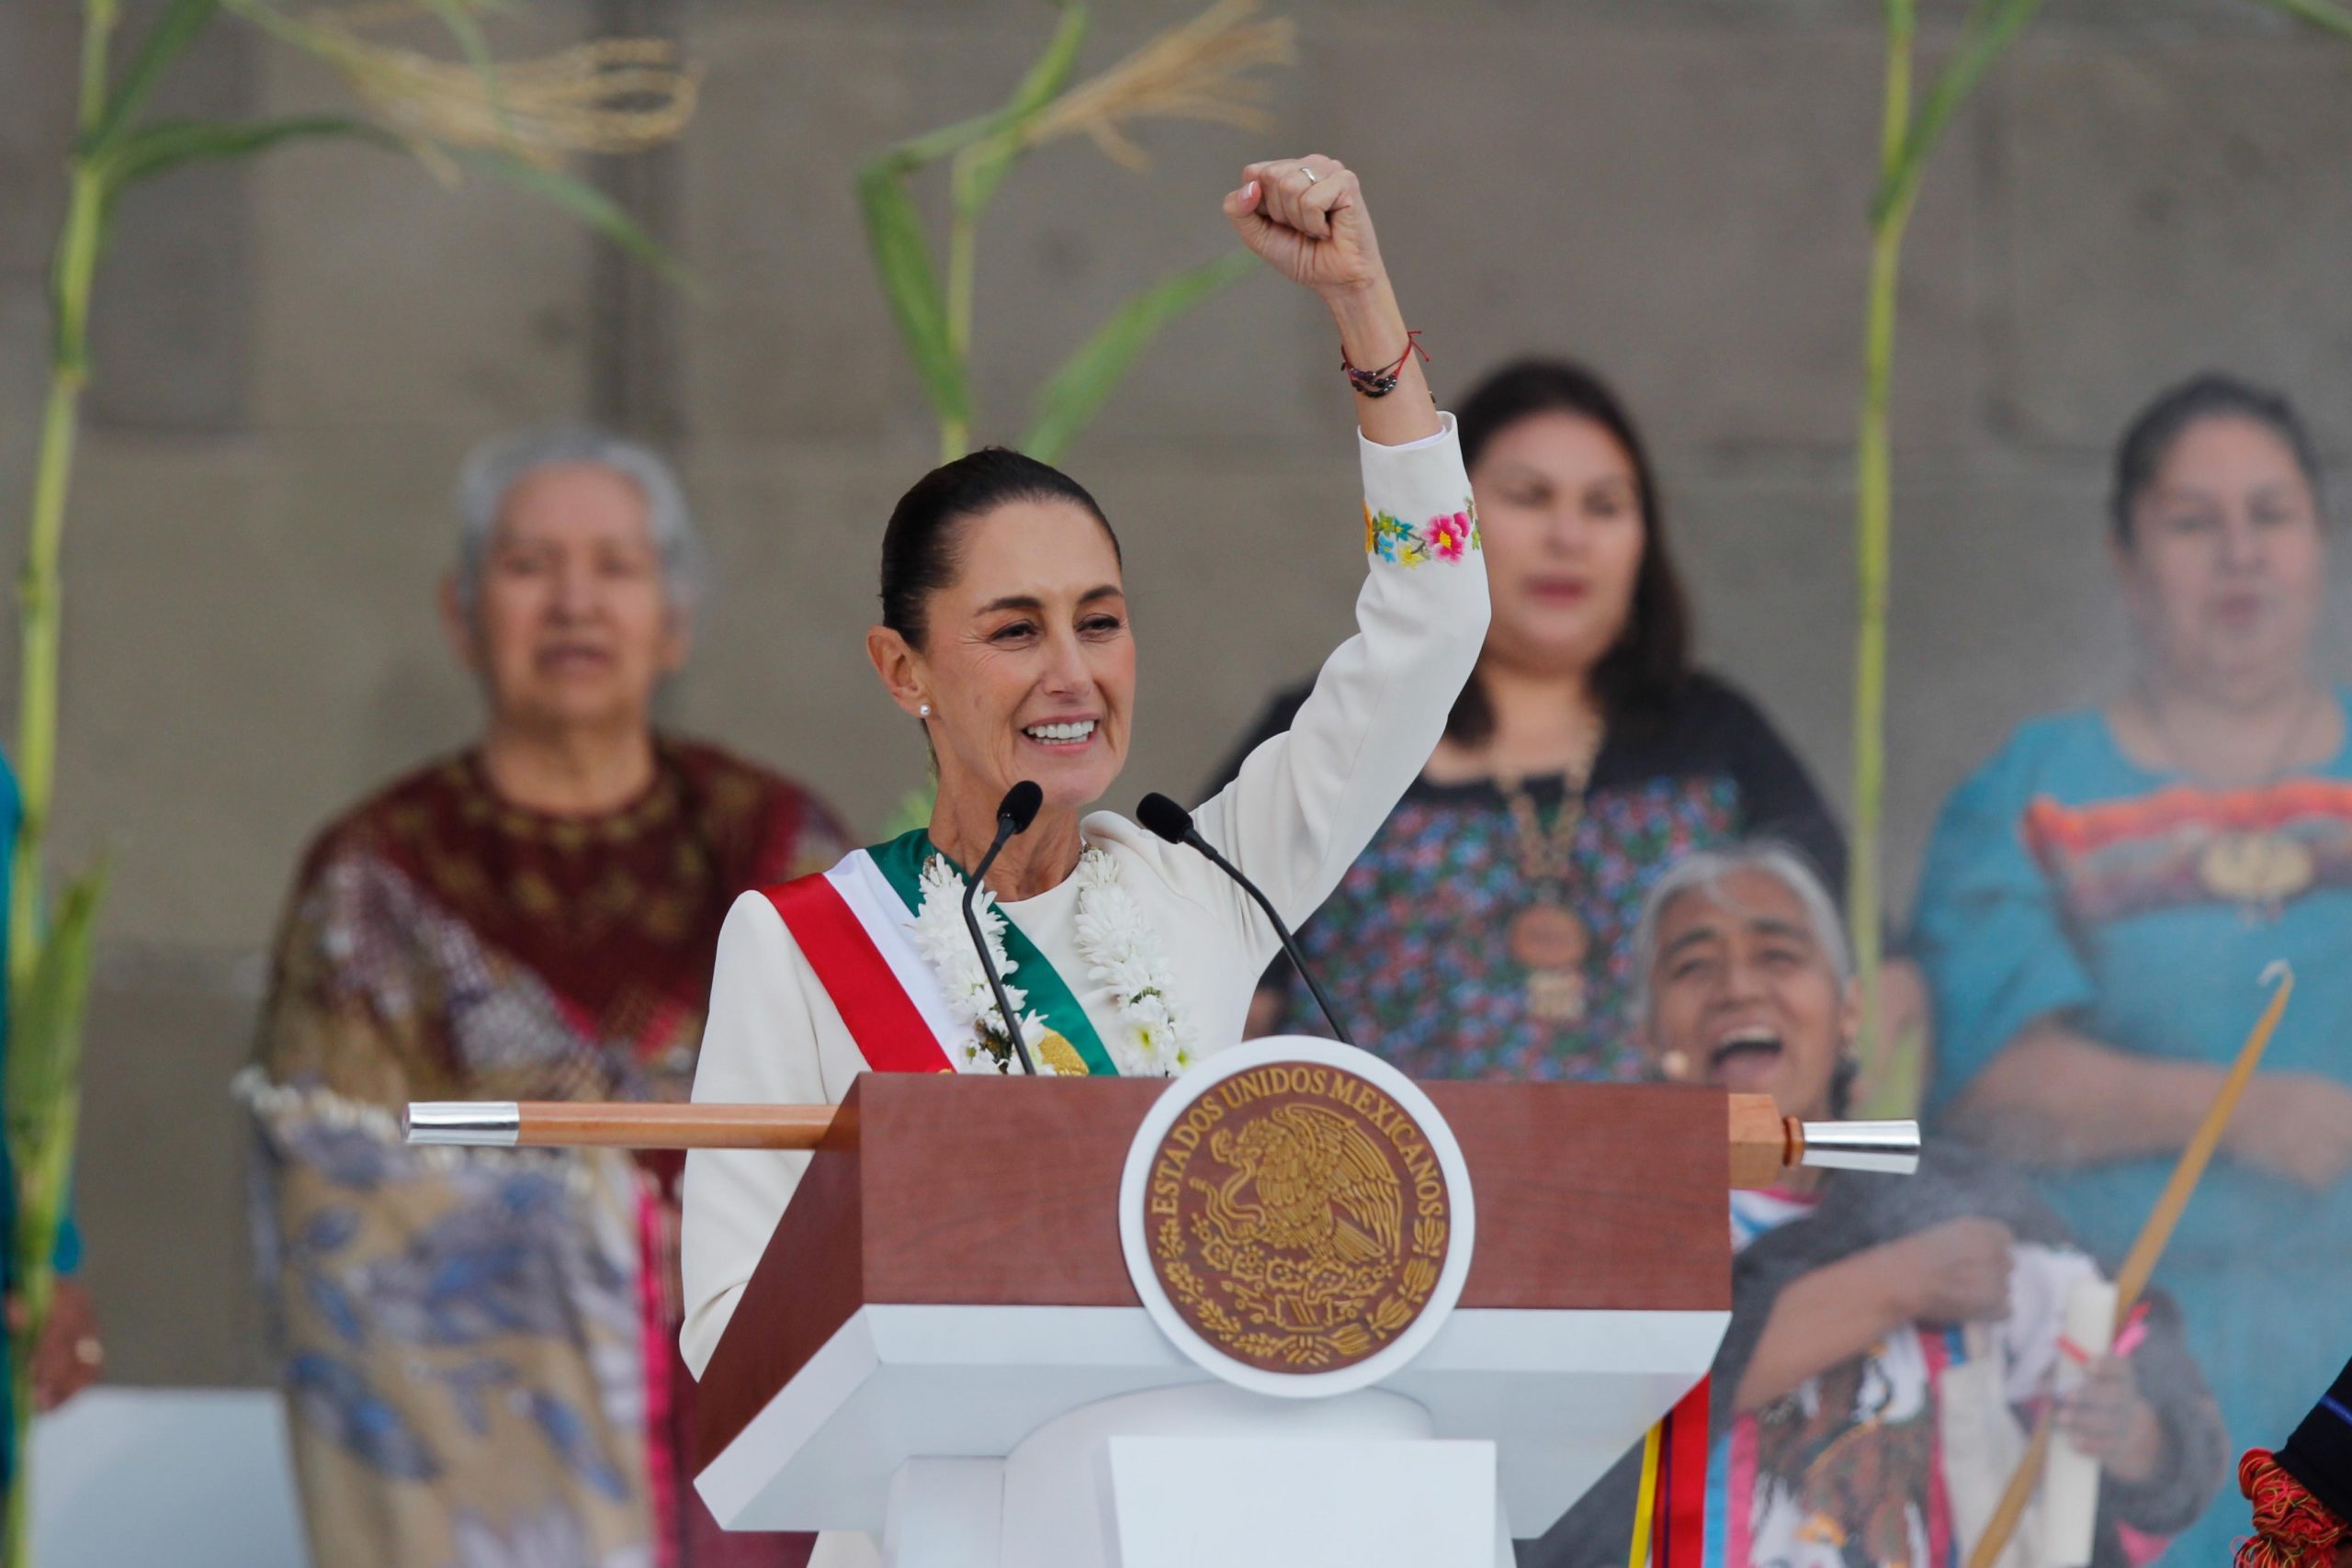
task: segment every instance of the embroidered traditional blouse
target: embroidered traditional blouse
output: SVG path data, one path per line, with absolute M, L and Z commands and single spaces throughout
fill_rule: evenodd
M 1288 920 L 1302 917 L 1326 896 L 1392 808 L 1438 739 L 1448 710 L 1475 661 L 1487 624 L 1487 586 L 1458 442 L 1449 415 L 1438 435 L 1401 447 L 1360 441 L 1369 570 L 1357 602 L 1358 633 L 1333 653 L 1292 727 L 1251 753 L 1232 784 L 1194 813 L 1201 832 L 1263 887 Z M 695 1098 L 721 1102 L 838 1102 L 867 1061 L 771 901 L 755 894 L 739 900 L 723 929 Z M 1164 949 L 1185 1011 L 1207 1051 L 1239 1039 L 1255 978 L 1278 943 L 1248 897 L 1193 850 L 1169 844 L 1114 813 L 1095 813 L 1081 824 L 1086 839 L 1115 860 L 1121 882 Z M 696 1151 L 688 1160 L 684 1246 L 687 1316 L 682 1344 L 697 1371 L 707 1363 L 808 1159 L 805 1154 Z M 1113 989 L 1078 957 L 1078 876 L 1037 897 L 1001 908 L 1060 974 L 1087 1014 L 1106 1035 L 1120 1017 Z
M 1912 1178 L 1833 1172 L 1815 1196 L 1736 1190 L 1729 1204 L 1734 1247 L 1731 1322 L 1712 1370 L 1704 1568 L 1844 1568 L 1852 1563 L 1960 1568 L 1994 1509 L 2060 1356 L 2064 1301 L 2074 1283 L 2096 1272 L 2093 1262 L 2011 1168 L 1964 1145 L 1936 1138 Z M 1884 1243 L 1972 1215 L 2003 1223 L 2015 1235 L 2007 1316 L 1994 1323 L 1898 1325 L 1871 1346 L 1753 1412 L 1736 1412 L 1736 1394 L 1785 1289 Z M 2219 1488 L 2228 1457 L 2205 1385 L 2183 1347 L 2178 1313 L 2162 1295 L 2152 1298 L 2144 1323 L 2119 1342 L 2165 1434 L 2159 1472 L 2136 1484 L 2104 1476 L 2092 1568 L 2137 1568 L 2156 1555 Z M 1597 1568 L 1626 1562 L 1641 1458 L 1638 1444 L 1538 1541 L 1521 1545 L 1522 1568 Z
M 1541 896 L 1521 871 L 1518 830 L 1504 797 L 1490 782 L 1441 784 L 1417 780 L 1299 937 L 1302 949 L 1359 1043 L 1415 1077 L 1636 1081 L 1642 1070 L 1626 1014 L 1634 987 L 1631 932 L 1649 886 L 1680 855 L 1752 835 L 1783 839 L 1807 856 L 1834 888 L 1843 885 L 1845 842 L 1804 767 L 1760 711 L 1726 682 L 1698 672 L 1666 706 L 1614 728 L 1596 761 L 1584 813 L 1569 850 L 1568 905 L 1593 938 L 1584 976 L 1590 1004 L 1576 1021 L 1540 1019 L 1526 1005 L 1527 972 L 1509 952 L 1509 919 Z M 1283 998 L 1279 1032 L 1328 1033 L 1314 1001 L 1283 962 L 1268 973 Z M 1525 784 L 1544 823 L 1555 821 L 1566 793 L 1557 774 Z M 1250 741 L 1284 728 L 1305 693 L 1293 691 L 1274 699 Z

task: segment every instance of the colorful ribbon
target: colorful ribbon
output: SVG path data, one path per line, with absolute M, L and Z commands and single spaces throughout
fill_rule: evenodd
M 1709 1441 L 1709 1380 L 1702 1378 L 1646 1436 L 1628 1568 L 1701 1568 L 1703 1554 Z

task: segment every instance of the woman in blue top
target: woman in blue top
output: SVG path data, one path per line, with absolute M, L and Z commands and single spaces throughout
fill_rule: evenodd
M 1929 1108 L 1945 1124 L 2041 1169 L 2041 1190 L 2080 1237 L 2111 1264 L 2126 1250 L 2266 998 L 2256 979 L 2274 958 L 2293 963 L 2298 992 L 2155 1278 L 2180 1303 L 2193 1350 L 2218 1393 L 2234 1447 L 2285 1427 L 2345 1355 L 2352 1275 L 2352 763 L 2345 697 L 2313 669 L 2327 563 L 2319 468 L 2305 427 L 2282 398 L 2210 375 L 2167 391 L 2136 420 L 2120 445 L 2112 507 L 2112 554 L 2139 646 L 2130 686 L 2105 708 L 2032 720 L 1948 802 L 1930 850 L 1920 897 L 1917 947 L 1936 1006 L 1939 1059 Z M 2248 1525 L 2245 1504 L 2225 1496 L 2177 1545 L 2180 1562 L 2221 1562 Z
M 59 1274 L 51 1300 L 50 1314 L 34 1358 L 33 1381 L 36 1409 L 44 1412 L 53 1409 L 97 1378 L 105 1355 L 90 1298 L 74 1277 L 81 1257 L 80 1235 L 69 1212 L 60 1230 L 53 1257 Z M 5 1313 L 0 1313 L 0 1364 L 5 1364 L 8 1336 L 21 1328 L 22 1316 L 14 1279 L 16 1184 L 4 1143 L 0 1143 L 0 1295 L 5 1295 Z M 8 897 L 16 837 L 21 818 L 21 799 L 13 770 L 0 758 L 0 954 L 6 950 Z M 0 1420 L 0 1483 L 14 1472 L 13 1427 Z M 0 966 L 0 1063 L 5 1063 L 9 1000 L 4 966 Z

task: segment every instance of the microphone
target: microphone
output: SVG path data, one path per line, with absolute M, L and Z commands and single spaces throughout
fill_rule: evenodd
M 1143 826 L 1170 843 L 1189 844 L 1242 888 L 1259 905 L 1274 930 L 1283 949 L 1340 1042 L 1353 1046 L 1354 1041 L 1299 951 L 1293 935 L 1262 891 L 1211 845 L 1199 832 L 1189 812 L 1170 797 L 1156 793 L 1146 795 L 1138 804 L 1137 819 Z
M 1023 1037 L 1023 1030 L 989 951 L 975 905 L 986 874 L 1009 840 L 1029 828 L 1043 805 L 1042 787 L 1026 779 L 1012 785 L 999 806 L 996 830 L 990 845 L 968 878 L 962 904 L 962 914 L 1013 1048 L 1025 1072 L 1035 1077 L 1035 1068 Z

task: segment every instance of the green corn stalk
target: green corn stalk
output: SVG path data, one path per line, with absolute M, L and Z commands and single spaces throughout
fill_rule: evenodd
M 1892 457 L 1889 414 L 1903 242 L 1927 164 L 1950 125 L 1986 73 L 2036 17 L 2041 0 L 1977 0 L 1963 24 L 1959 42 L 1915 114 L 1912 100 L 1917 0 L 1883 0 L 1885 37 L 1879 177 L 1870 210 L 1871 260 L 1865 310 L 1864 359 L 1856 461 L 1858 599 L 1853 716 L 1853 842 L 1848 892 L 1862 1007 L 1862 1081 L 1872 1088 L 1860 1114 L 1911 1115 L 1923 1086 L 1923 1043 L 1916 1037 L 1882 1042 L 1876 1026 L 1881 962 L 1882 859 L 1888 604 L 1891 577 Z M 2352 37 L 2352 13 L 2331 0 L 2259 0 L 2272 8 L 2338 36 Z
M 95 872 L 68 883 L 52 906 L 45 891 L 46 850 L 54 806 L 62 614 L 61 560 L 82 396 L 91 374 L 88 338 L 93 288 L 117 200 L 132 186 L 194 161 L 240 158 L 293 142 L 342 138 L 412 153 L 439 152 L 363 119 L 324 115 L 223 123 L 144 118 L 154 87 L 225 7 L 222 0 L 171 0 L 118 73 L 110 48 L 119 21 L 118 0 L 84 0 L 75 144 L 69 161 L 67 212 L 54 248 L 50 282 L 51 363 L 37 454 L 25 566 L 18 586 L 21 652 L 16 756 L 23 810 L 11 860 L 6 960 L 10 998 L 5 1068 L 5 1134 L 17 1194 L 9 1280 L 24 1315 L 11 1341 L 9 1397 L 15 1467 L 9 1478 L 0 1558 L 10 1568 L 28 1562 L 28 1430 L 32 1414 L 31 1357 L 47 1320 L 55 1280 L 51 1261 L 65 1211 L 78 1113 L 82 1027 L 104 874 Z M 614 203 L 593 187 L 499 149 L 456 149 L 456 160 L 550 202 L 675 278 L 676 264 Z M 490 0 L 434 0 L 433 6 L 483 72 L 492 69 L 471 14 Z M 226 8 L 283 38 L 288 27 L 265 0 L 226 0 Z
M 1891 577 L 1892 468 L 1890 418 L 1894 338 L 1903 243 L 1927 161 L 1973 88 L 2033 16 L 2041 0 L 1978 0 L 1964 26 L 1962 41 L 1916 114 L 1912 104 L 1916 0 L 1883 0 L 1886 31 L 1879 178 L 1870 212 L 1871 254 L 1864 338 L 1864 372 L 1857 448 L 1857 623 L 1853 720 L 1853 841 L 1847 892 L 1861 1002 L 1861 1080 L 1869 1088 L 1862 1113 L 1907 1114 L 1918 1095 L 1923 1043 L 1916 1037 L 1886 1042 L 1878 1037 L 1887 627 Z
M 861 209 L 877 279 L 939 426 L 942 461 L 963 455 L 970 447 L 976 415 L 970 371 L 976 303 L 977 233 L 980 217 L 1030 143 L 1030 132 L 1069 82 L 1091 19 L 1086 6 L 1070 0 L 1046 48 L 1008 100 L 996 110 L 899 142 L 867 160 L 857 174 Z M 1133 296 L 1066 359 L 1039 391 L 1023 451 L 1046 461 L 1056 461 L 1112 394 L 1167 321 L 1249 270 L 1247 252 L 1237 252 L 1167 277 Z M 913 175 L 942 161 L 948 163 L 950 200 L 944 283 L 910 188 Z
M 1136 294 L 1066 359 L 1037 394 L 1034 422 L 1021 441 L 1021 450 L 1044 462 L 1056 462 L 1169 321 L 1254 268 L 1255 257 L 1247 250 L 1229 252 L 1198 266 L 1181 271 Z

